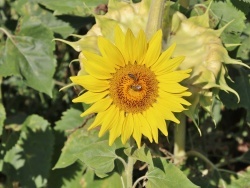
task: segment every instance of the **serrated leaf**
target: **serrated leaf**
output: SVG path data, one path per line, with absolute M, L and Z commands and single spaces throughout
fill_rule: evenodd
M 221 36 L 222 39 L 225 44 L 236 44 L 240 43 L 240 35 L 246 26 L 245 25 L 245 21 L 246 17 L 245 17 L 244 13 L 234 7 L 230 2 L 226 1 L 224 2 L 221 1 L 217 2 L 213 2 L 211 8 L 213 12 L 218 18 L 220 21 L 219 26 L 220 28 L 224 26 L 228 23 L 234 20 L 230 25 L 228 25 L 224 31 Z
M 152 156 L 151 155 L 149 148 L 148 148 L 144 145 L 140 148 L 131 147 L 124 150 L 124 153 L 128 156 L 133 158 L 137 160 L 145 162 L 150 165 L 153 166 Z
M 234 95 L 230 93 L 220 92 L 220 98 L 224 105 L 228 108 L 234 109 L 242 107 L 246 109 L 247 109 L 248 112 L 250 112 L 250 79 L 249 74 L 250 76 L 250 70 L 241 68 L 243 69 L 238 69 L 238 75 L 233 78 L 234 82 L 235 83 L 229 83 L 229 86 L 236 91 L 237 91 L 240 97 L 240 99 L 239 103 L 237 103 L 237 99 Z
M 107 173 L 111 172 L 114 168 L 114 160 L 118 157 L 115 152 L 117 148 L 116 143 L 115 143 L 111 146 L 108 145 L 108 140 L 100 140 L 93 143 L 91 143 L 82 148 L 79 152 L 74 155 L 90 168 L 94 170 L 97 176 L 101 177 L 106 177 Z
M 86 166 L 84 166 L 79 163 L 74 163 L 74 164 L 68 167 L 61 169 L 57 169 L 50 172 L 50 177 L 48 181 L 48 186 L 46 187 L 57 188 L 82 188 L 82 182 L 84 181 L 83 176 L 84 171 L 86 170 Z
M 175 165 L 171 163 L 167 163 L 165 159 L 159 158 L 155 158 L 154 161 L 154 167 L 150 166 L 146 176 L 148 180 L 146 186 L 146 188 L 154 188 L 158 187 L 171 188 L 183 187 L 188 188 L 198 188 L 198 186 L 194 185 L 184 174 L 184 173 L 179 170 Z
M 63 111 L 63 115 L 60 120 L 56 122 L 56 125 L 54 129 L 59 131 L 63 131 L 72 130 L 75 128 L 80 127 L 82 124 L 84 119 L 81 116 L 80 118 L 81 111 L 73 108 L 71 108 L 64 112 Z
M 250 11 L 250 1 L 248 0 L 231 0 L 231 3 L 238 9 L 245 13 L 246 16 Z
M 22 21 L 19 28 L 17 30 L 17 35 L 13 36 L 7 39 L 5 48 L 4 49 L 3 56 L 0 60 L 0 75 L 5 76 L 9 76 L 14 75 L 22 77 L 27 85 L 41 92 L 43 92 L 52 97 L 53 79 L 52 79 L 55 69 L 55 59 L 53 54 L 54 46 L 54 42 L 52 42 L 53 37 L 53 33 L 42 24 L 39 20 L 32 18 L 25 17 Z
M 74 30 L 69 24 L 61 20 L 60 20 L 56 17 L 49 11 L 42 8 L 41 7 L 37 2 L 31 2 L 28 0 L 22 0 L 14 2 L 15 11 L 16 10 L 20 15 L 25 16 L 34 17 L 39 20 L 43 24 L 54 32 L 59 34 L 64 38 L 65 38 L 71 34 Z
M 78 129 L 70 135 L 67 140 L 62 150 L 62 152 L 59 159 L 53 169 L 64 168 L 73 164 L 77 159 L 78 158 L 74 155 L 80 151 L 87 143 L 87 145 L 98 140 L 98 137 L 96 136 L 91 136 L 90 133 L 85 130 L 81 129 Z
M 228 184 L 227 188 L 249 188 L 250 186 L 250 171 L 248 170 L 247 172 L 241 173 L 240 173 L 238 177 L 240 178 L 232 180 L 231 179 L 229 186 Z
M 241 45 L 238 50 L 237 55 L 237 57 L 243 60 L 247 60 L 245 61 L 249 60 L 250 48 L 249 43 L 250 45 L 250 37 L 249 37 L 244 40 L 243 41 Z M 249 33 L 250 31 L 250 26 L 249 28 Z
M 10 182 L 19 182 L 24 187 L 44 187 L 46 186 L 49 173 L 51 167 L 50 165 L 52 153 L 53 143 L 53 135 L 48 122 L 39 116 L 35 115 L 30 115 L 21 126 L 20 136 L 13 131 L 13 133 L 17 141 L 13 144 L 11 140 L 6 143 L 6 155 L 4 156 L 3 173 L 7 175 Z

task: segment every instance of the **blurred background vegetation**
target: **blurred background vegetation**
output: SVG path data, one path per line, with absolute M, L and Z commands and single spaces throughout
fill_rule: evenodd
M 0 187 L 71 187 L 85 187 L 86 183 L 90 187 L 105 187 L 105 179 L 101 180 L 77 162 L 65 168 L 52 170 L 56 163 L 67 138 L 72 131 L 87 121 L 79 116 L 85 106 L 73 104 L 71 100 L 80 92 L 75 88 L 71 87 L 62 91 L 58 91 L 70 83 L 69 77 L 77 74 L 79 67 L 78 63 L 70 62 L 78 58 L 78 53 L 66 44 L 52 40 L 58 38 L 74 41 L 78 40 L 72 34 L 84 35 L 96 21 L 91 13 L 104 14 L 107 10 L 107 0 L 10 0 L 0 0 L 0 61 L 0 76 L 1 82 L 0 103 Z M 200 110 L 199 122 L 202 135 L 201 137 L 190 119 L 188 120 L 187 143 L 188 157 L 186 162 L 181 168 L 192 182 L 199 186 L 208 188 L 222 187 L 235 188 L 250 187 L 250 83 L 249 70 L 243 69 L 239 72 L 229 68 L 229 73 L 235 82 L 229 85 L 238 92 L 242 100 L 238 105 L 235 95 L 221 92 L 220 97 L 224 105 L 218 100 L 213 110 L 216 126 L 210 116 L 204 111 Z M 245 15 L 244 24 L 238 33 L 232 33 L 234 43 L 243 43 L 240 47 L 229 49 L 231 57 L 240 59 L 246 63 L 250 64 L 250 4 L 248 0 L 242 1 L 232 0 L 233 10 Z M 153 144 L 148 144 L 155 155 L 166 156 L 171 162 L 173 147 L 173 125 L 169 125 L 169 138 L 160 137 L 159 145 Z M 224 17 L 234 14 L 227 6 L 228 1 L 219 1 L 217 5 L 223 5 L 221 10 Z M 196 0 L 190 0 L 190 9 L 179 8 L 185 15 L 190 15 L 193 6 L 204 1 Z M 135 167 L 135 177 L 139 176 L 145 172 L 139 168 Z

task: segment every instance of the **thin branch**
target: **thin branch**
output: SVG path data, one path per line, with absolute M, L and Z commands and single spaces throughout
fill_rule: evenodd
M 143 176 L 139 178 L 138 178 L 133 185 L 132 188 L 136 188 L 137 184 L 142 180 L 146 179 L 147 177 L 148 176 Z

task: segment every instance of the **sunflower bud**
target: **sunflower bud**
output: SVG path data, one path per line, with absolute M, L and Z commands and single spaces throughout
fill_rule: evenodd
M 203 15 L 195 16 L 187 18 L 179 12 L 177 12 L 173 15 L 171 33 L 169 37 L 168 46 L 174 43 L 176 44 L 176 48 L 174 52 L 173 57 L 181 55 L 185 56 L 185 59 L 179 67 L 181 69 L 192 69 L 191 77 L 185 82 L 190 88 L 193 94 L 191 101 L 192 107 L 185 113 L 194 120 L 197 113 L 197 106 L 200 105 L 211 114 L 211 110 L 214 96 L 218 95 L 218 90 L 223 90 L 226 92 L 231 92 L 235 94 L 239 101 L 239 97 L 238 93 L 228 86 L 225 80 L 226 76 L 228 78 L 226 64 L 235 64 L 246 66 L 245 64 L 237 60 L 230 58 L 227 51 L 223 45 L 220 35 L 227 26 L 227 25 L 218 30 L 214 30 L 209 23 L 209 6 Z

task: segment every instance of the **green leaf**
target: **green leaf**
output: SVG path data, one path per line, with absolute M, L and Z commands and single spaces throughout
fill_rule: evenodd
M 9 182 L 19 182 L 24 187 L 46 187 L 48 177 L 51 166 L 51 160 L 53 144 L 53 135 L 48 122 L 42 118 L 36 115 L 33 115 L 28 117 L 22 125 L 20 125 L 19 133 L 16 132 L 17 129 L 13 129 L 13 136 L 10 141 L 7 137 L 6 148 L 6 154 L 3 160 L 3 173 L 7 175 Z
M 250 79 L 249 74 L 250 76 L 250 70 L 241 68 L 242 69 L 236 69 L 238 70 L 237 72 L 234 68 L 234 73 L 237 73 L 238 71 L 238 75 L 233 77 L 234 83 L 230 82 L 229 85 L 231 88 L 238 92 L 238 93 L 240 97 L 240 101 L 241 102 L 237 103 L 237 99 L 234 95 L 230 93 L 226 93 L 222 91 L 219 94 L 220 98 L 224 105 L 228 108 L 234 109 L 242 107 L 246 109 L 249 113 L 250 111 Z
M 241 173 L 240 173 L 238 177 L 240 178 L 232 180 L 231 179 L 230 185 L 227 186 L 227 188 L 249 188 L 250 186 L 250 171 L 248 170 L 247 172 Z
M 54 46 L 54 42 L 52 42 L 53 37 L 53 33 L 42 24 L 38 19 L 25 17 L 22 20 L 19 28 L 17 28 L 17 36 L 11 36 L 7 39 L 3 54 L 3 58 L 0 59 L 0 75 L 5 76 L 17 75 L 22 77 L 27 85 L 41 92 L 43 92 L 52 97 L 53 79 L 52 79 L 55 69 L 55 59 L 53 54 Z
M 150 165 L 153 166 L 153 163 L 151 154 L 149 149 L 144 145 L 141 148 L 131 147 L 124 150 L 124 153 L 128 156 L 133 158 L 137 160 L 145 162 Z
M 250 11 L 250 0 L 231 0 L 231 3 L 238 9 L 245 13 L 246 16 Z
M 116 142 L 111 146 L 108 145 L 108 141 L 107 139 L 105 140 L 99 140 L 95 142 L 87 144 L 87 146 L 85 143 L 85 147 L 82 147 L 80 151 L 74 155 L 78 158 L 85 164 L 90 168 L 94 170 L 97 176 L 102 177 L 106 177 L 107 173 L 111 172 L 114 168 L 114 160 L 118 157 L 115 152 L 117 148 Z
M 94 8 L 100 4 L 107 4 L 108 2 L 108 0 L 84 0 L 86 1 L 78 0 L 70 0 L 72 1 L 64 0 L 57 1 L 55 0 L 39 0 L 39 2 L 48 8 L 55 11 L 54 13 L 55 15 L 70 14 L 84 16 L 92 13 Z
M 154 161 L 154 166 L 149 166 L 149 170 L 146 175 L 146 176 L 148 180 L 146 186 L 146 188 L 154 188 L 158 187 L 171 188 L 185 187 L 186 188 L 196 188 L 199 186 L 194 185 L 175 165 L 171 163 L 167 163 L 165 159 L 159 158 L 155 158 Z
M 52 12 L 42 8 L 41 7 L 37 2 L 31 2 L 28 0 L 21 0 L 13 3 L 16 11 L 20 14 L 20 15 L 25 16 L 33 17 L 39 20 L 43 24 L 47 27 L 54 32 L 59 34 L 62 35 L 63 38 L 65 38 L 71 34 L 74 30 L 69 24 L 61 20 L 60 20 L 51 13 Z
M 48 181 L 48 186 L 46 187 L 57 188 L 82 188 L 82 182 L 86 180 L 83 179 L 83 174 L 86 169 L 86 166 L 84 166 L 79 163 L 74 163 L 74 164 L 62 169 L 57 169 L 50 172 L 50 177 Z
M 213 2 L 211 8 L 213 12 L 218 18 L 220 21 L 219 26 L 220 28 L 224 26 L 228 23 L 232 21 L 234 21 L 228 25 L 224 31 L 221 36 L 222 39 L 225 44 L 239 44 L 240 42 L 240 35 L 246 26 L 245 25 L 245 18 L 246 20 L 244 13 L 237 9 L 229 2 L 225 1 L 225 2 L 220 1 L 218 2 Z
M 72 130 L 75 128 L 80 127 L 83 123 L 84 118 L 80 117 L 80 115 L 82 112 L 76 109 L 72 108 L 71 108 L 64 112 L 63 111 L 63 115 L 60 120 L 56 122 L 56 125 L 54 129 L 59 131 L 63 131 Z
M 90 134 L 90 133 L 83 129 L 78 129 L 70 135 L 67 140 L 62 150 L 62 152 L 59 159 L 53 169 L 64 168 L 73 164 L 77 159 L 78 158 L 74 155 L 79 152 L 85 144 L 89 144 L 96 141 L 98 139 L 97 135 L 96 137 L 92 137 Z
M 98 179 L 94 179 L 94 172 L 92 175 L 90 171 L 87 171 L 87 172 L 83 177 L 87 185 L 86 188 L 108 188 L 112 183 L 112 187 L 117 188 L 121 188 L 123 187 L 122 184 L 120 175 L 117 173 L 113 173 L 109 176 L 104 178 Z M 92 178 L 88 177 L 91 176 L 92 176 Z

